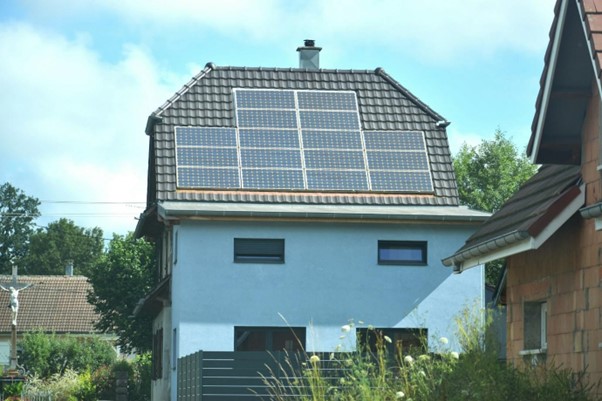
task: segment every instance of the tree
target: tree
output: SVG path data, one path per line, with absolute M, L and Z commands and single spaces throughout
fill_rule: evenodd
M 69 219 L 62 218 L 49 224 L 45 229 L 41 228 L 31 235 L 29 251 L 23 262 L 25 272 L 29 274 L 41 274 L 60 275 L 64 274 L 66 264 L 70 261 L 74 264 L 74 274 L 79 274 L 87 276 L 92 269 L 99 261 L 103 253 L 103 231 L 99 228 L 85 229 L 76 225 Z
M 470 146 L 464 143 L 453 160 L 458 187 L 460 202 L 472 208 L 490 212 L 494 212 L 500 209 L 504 202 L 518 190 L 521 185 L 537 171 L 537 167 L 531 163 L 524 154 L 520 154 L 515 146 L 505 135 L 501 130 L 497 129 L 493 140 L 483 140 L 479 146 Z
M 116 352 L 108 341 L 97 336 L 82 337 L 64 336 L 58 336 L 54 334 L 47 334 L 39 331 L 27 333 L 19 343 L 22 350 L 20 361 L 29 374 L 42 378 L 47 378 L 55 374 L 61 375 L 68 369 L 80 372 L 88 370 L 93 371 L 104 365 L 109 365 L 116 360 Z
M 0 188 L 0 273 L 5 274 L 11 274 L 11 262 L 18 263 L 23 256 L 27 253 L 29 242 L 29 238 L 33 231 L 35 223 L 35 219 L 40 216 L 38 208 L 40 202 L 37 198 L 26 195 L 23 191 L 13 186 L 9 183 L 5 183 Z
M 470 146 L 464 143 L 453 160 L 453 164 L 458 185 L 458 190 L 461 204 L 477 209 L 493 213 L 500 209 L 505 202 L 537 171 L 537 167 L 529 162 L 525 154 L 520 154 L 516 147 L 505 135 L 501 130 L 497 128 L 493 140 L 483 140 L 479 146 Z M 486 283 L 490 285 L 496 285 L 503 267 L 502 261 L 497 261 L 486 264 Z
M 131 316 L 139 300 L 149 293 L 154 283 L 154 277 L 153 273 L 155 262 L 153 245 L 142 239 L 135 239 L 132 233 L 125 236 L 114 234 L 107 251 L 96 268 L 92 269 L 89 274 L 89 279 L 95 292 L 88 295 L 89 302 L 94 305 L 96 310 L 102 316 L 96 327 L 105 332 L 112 332 L 118 336 L 117 344 L 121 347 L 122 351 L 127 353 L 135 349 L 140 352 L 150 350 L 152 335 L 152 319 L 147 316 Z

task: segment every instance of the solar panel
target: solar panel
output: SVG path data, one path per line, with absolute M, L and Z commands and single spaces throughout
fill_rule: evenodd
M 312 130 L 302 130 L 303 144 L 305 149 L 355 149 L 362 150 L 361 132 L 359 130 L 355 131 L 344 131 L 340 130 L 336 131 L 326 131 L 322 130 L 318 131 Z
M 254 129 L 239 129 L 240 143 L 240 147 L 259 148 L 290 148 L 299 149 L 299 135 L 298 130 L 276 130 Z
M 306 170 L 308 186 L 308 190 L 350 190 L 351 188 L 355 191 L 368 191 L 368 185 L 366 171 L 343 171 L 321 170 Z
M 175 135 L 177 174 L 177 187 L 182 188 L 246 189 L 269 190 L 368 191 L 391 192 L 433 192 L 433 186 L 424 134 L 419 131 L 362 131 L 356 94 L 350 91 L 279 90 L 244 89 L 235 88 L 234 93 L 237 128 L 213 127 L 177 127 Z
M 358 116 L 357 112 L 320 111 L 309 111 L 299 110 L 300 120 L 301 129 L 329 129 L 358 130 L 360 129 Z
M 297 117 L 295 111 L 283 110 L 258 110 L 238 109 L 237 114 L 238 128 L 297 128 Z
M 297 91 L 299 109 L 314 110 L 344 110 L 357 111 L 357 106 L 356 97 L 354 92 L 350 92 L 306 91 Z
M 373 191 L 386 191 L 409 192 L 432 192 L 433 190 L 432 182 L 430 172 L 409 172 L 387 171 L 371 171 L 370 175 Z
M 287 170 L 265 169 L 243 169 L 242 172 L 244 188 L 257 189 L 263 189 L 298 190 L 304 190 L 304 185 L 303 174 L 302 170 Z
M 238 169 L 212 168 L 184 167 L 179 167 L 177 170 L 177 181 L 179 187 L 190 188 L 214 188 L 229 189 L 240 188 L 239 173 Z
M 177 148 L 177 162 L 178 166 L 189 166 L 222 167 L 237 167 L 238 165 L 237 152 L 235 148 Z
M 178 127 L 175 132 L 176 144 L 178 146 L 205 146 L 216 147 L 229 146 L 236 147 L 236 130 L 232 128 L 194 127 Z
M 426 150 L 423 133 L 415 131 L 365 131 L 364 136 L 366 145 L 366 149 L 370 150 L 377 149 L 417 150 Z
M 301 169 L 302 167 L 300 150 L 283 150 L 261 149 L 241 149 L 241 165 L 245 168 L 271 167 L 276 168 L 290 168 Z
M 365 171 L 364 159 L 362 151 L 344 151 L 322 150 L 305 150 L 305 162 L 307 168 L 316 169 L 357 169 Z
M 250 108 L 273 109 L 295 109 L 295 100 L 294 91 L 290 90 L 245 90 L 235 89 L 236 105 L 239 108 Z
M 429 168 L 425 152 L 414 152 L 392 151 L 368 151 L 367 154 L 368 165 L 370 170 L 428 170 Z

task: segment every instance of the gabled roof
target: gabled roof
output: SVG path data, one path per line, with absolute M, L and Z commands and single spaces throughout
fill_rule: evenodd
M 602 93 L 602 88 L 600 80 L 602 72 L 602 0 L 558 0 L 555 9 L 555 16 L 550 32 L 550 39 L 544 59 L 545 63 L 540 82 L 540 89 L 536 103 L 536 109 L 532 125 L 532 134 L 526 151 L 533 162 L 539 164 L 580 164 L 581 148 L 581 129 L 586 108 L 592 93 L 592 81 L 596 90 Z
M 458 271 L 487 262 L 531 249 L 536 249 L 573 215 L 577 212 L 584 202 L 584 191 L 581 187 L 580 166 L 548 165 L 544 166 L 513 195 L 506 203 L 477 230 L 455 254 L 443 260 L 445 265 L 454 267 Z
M 313 204 L 368 205 L 458 206 L 458 197 L 445 128 L 448 124 L 445 119 L 417 98 L 380 68 L 372 71 L 344 70 L 312 70 L 292 68 L 257 68 L 219 67 L 209 63 L 203 70 L 149 117 L 145 131 L 151 136 L 149 162 L 148 205 L 164 201 L 173 201 Z M 433 182 L 434 194 L 403 194 L 355 192 L 268 191 L 246 190 L 176 189 L 175 127 L 236 127 L 233 93 L 234 88 L 354 91 L 357 97 L 362 130 L 382 130 L 419 131 L 424 133 L 428 160 Z
M 17 323 L 18 332 L 25 332 L 39 330 L 47 332 L 88 334 L 97 332 L 93 325 L 99 320 L 99 315 L 94 311 L 94 307 L 87 301 L 88 292 L 92 291 L 92 286 L 84 276 L 53 276 L 19 276 L 19 282 L 25 284 L 33 283 L 32 287 L 27 288 L 19 293 L 19 309 Z M 11 327 L 11 310 L 9 306 L 9 294 L 5 291 L 0 291 L 0 333 L 10 333 Z M 0 283 L 8 288 L 13 276 L 0 275 Z

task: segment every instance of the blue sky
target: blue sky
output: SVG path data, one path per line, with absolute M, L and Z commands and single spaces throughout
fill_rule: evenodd
M 0 183 L 9 182 L 42 201 L 40 226 L 64 216 L 85 227 L 100 226 L 107 237 L 133 229 L 145 202 L 148 139 L 144 133 L 146 117 L 210 61 L 222 66 L 296 67 L 298 63 L 297 47 L 310 37 L 322 48 L 320 63 L 322 68 L 369 69 L 380 67 L 449 121 L 448 133 L 452 153 L 464 142 L 475 144 L 490 138 L 498 127 L 507 132 L 521 150 L 527 144 L 555 0 L 422 0 L 231 0 L 209 1 L 110 0 L 96 1 L 66 0 L 1 0 L 0 9 L 0 106 L 4 115 L 0 122 Z

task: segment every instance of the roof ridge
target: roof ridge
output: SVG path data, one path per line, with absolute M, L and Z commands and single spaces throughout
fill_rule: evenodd
M 212 62 L 208 62 L 202 70 L 197 74 L 190 79 L 187 83 L 162 105 L 150 115 L 155 118 L 160 118 L 161 113 L 162 113 L 170 106 L 174 103 L 183 95 L 189 90 L 202 78 L 208 74 L 211 70 L 216 69 L 216 65 Z
M 376 70 L 368 69 L 342 69 L 338 68 L 334 69 L 326 69 L 322 68 L 318 69 L 303 68 L 291 67 L 265 67 L 261 66 L 257 67 L 241 66 L 217 66 L 212 63 L 207 63 L 212 65 L 213 69 L 217 70 L 234 71 L 261 71 L 284 72 L 294 72 L 327 73 L 359 73 L 374 74 Z
M 413 101 L 424 111 L 431 116 L 439 121 L 443 121 L 448 122 L 445 118 L 435 111 L 422 101 L 396 80 L 387 73 L 386 73 L 384 69 L 380 67 L 377 67 L 374 72 L 396 88 Z

